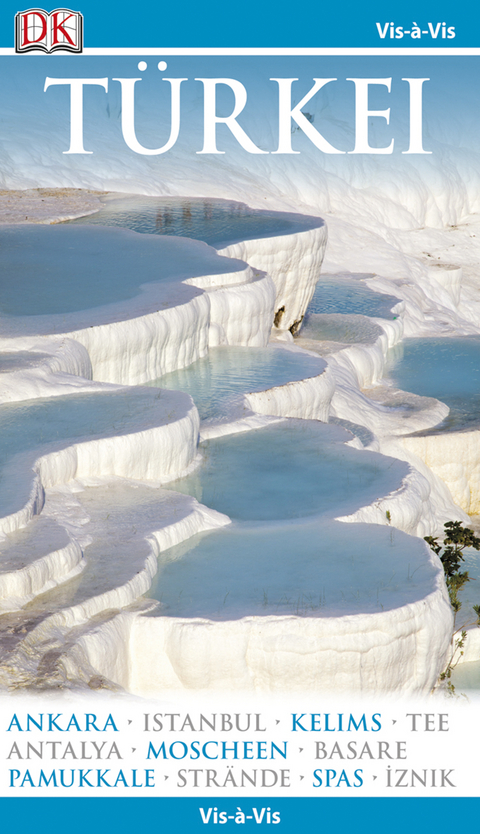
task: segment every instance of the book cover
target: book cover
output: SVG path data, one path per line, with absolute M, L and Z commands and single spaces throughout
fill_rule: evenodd
M 0 802 L 9 824 L 44 827 L 61 815 L 73 829 L 154 824 L 187 832 L 241 826 L 289 832 L 331 826 L 366 830 L 379 815 L 418 830 L 454 812 L 472 820 L 479 800 L 473 758 L 480 681 L 478 471 L 480 312 L 478 281 L 478 31 L 462 10 L 434 9 L 358 12 L 350 19 L 303 4 L 287 19 L 272 8 L 226 15 L 222 9 L 133 9 L 89 3 L 78 9 L 3 8 L 1 17 L 0 290 L 0 595 L 2 756 Z

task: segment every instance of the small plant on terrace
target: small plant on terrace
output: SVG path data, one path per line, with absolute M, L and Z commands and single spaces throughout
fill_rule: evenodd
M 476 620 L 464 624 L 458 628 L 456 622 L 458 613 L 462 605 L 458 596 L 461 589 L 470 579 L 468 571 L 461 570 L 464 560 L 463 551 L 467 548 L 480 549 L 480 538 L 475 535 L 473 530 L 464 527 L 460 521 L 451 521 L 444 524 L 445 538 L 439 545 L 438 538 L 430 536 L 425 537 L 425 540 L 440 559 L 442 563 L 451 606 L 454 612 L 454 628 L 452 638 L 452 647 L 449 661 L 445 669 L 441 674 L 439 680 L 445 685 L 447 690 L 452 696 L 456 691 L 451 679 L 452 672 L 463 655 L 468 626 L 476 625 L 480 627 L 480 605 L 474 605 L 473 610 L 477 616 Z

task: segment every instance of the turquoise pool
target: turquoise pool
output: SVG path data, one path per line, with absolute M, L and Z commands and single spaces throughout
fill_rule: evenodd
M 238 260 L 222 257 L 198 242 L 136 234 L 126 229 L 64 225 L 42 226 L 21 225 L 0 227 L 0 248 L 2 252 L 0 267 L 0 315 L 29 317 L 46 316 L 59 316 L 103 307 L 138 296 L 142 285 L 152 283 L 172 284 L 196 276 L 236 272 L 245 268 L 245 264 Z M 194 292 L 193 288 L 188 288 L 191 296 Z
M 227 200 L 171 197 L 133 197 L 117 198 L 105 201 L 103 208 L 97 213 L 69 221 L 70 224 L 116 226 L 147 234 L 180 236 L 200 240 L 218 249 L 243 240 L 271 237 L 309 229 L 324 225 L 320 218 L 297 214 L 253 209 L 242 203 Z
M 217 417 L 225 412 L 229 402 L 237 395 L 249 392 L 259 391 L 321 374 L 327 364 L 320 358 L 299 352 L 291 351 L 273 346 L 264 348 L 248 347 L 220 346 L 210 350 L 207 356 L 198 360 L 187 367 L 164 375 L 151 383 L 152 386 L 185 391 L 192 396 L 202 419 Z
M 258 520 L 295 518 L 314 514 L 343 515 L 386 495 L 399 486 L 408 471 L 407 464 L 376 453 L 359 450 L 345 445 L 352 436 L 341 427 L 318 422 L 289 419 L 263 428 L 217 438 L 201 443 L 202 465 L 186 478 L 171 483 L 169 488 L 191 494 L 203 503 L 238 520 Z
M 360 274 L 351 278 L 333 275 L 321 275 L 316 285 L 315 291 L 307 310 L 307 314 L 330 314 L 334 313 L 347 314 L 354 314 L 391 319 L 395 317 L 391 310 L 400 300 L 393 296 L 376 292 L 370 289 L 361 279 L 366 275 Z
M 430 434 L 444 431 L 474 428 L 480 425 L 480 336 L 464 336 L 460 338 L 424 338 L 406 339 L 391 352 L 387 370 L 388 376 L 396 387 L 424 396 L 435 397 L 450 406 L 450 413 L 440 425 L 430 430 Z
M 166 391 L 133 388 L 103 393 L 99 392 L 24 401 L 0 406 L 0 515 L 4 516 L 19 510 L 27 502 L 31 487 L 32 474 L 31 469 L 34 460 L 43 454 L 60 450 L 76 442 L 120 435 L 168 422 L 175 418 L 178 408 L 181 415 L 188 408 L 189 400 L 177 393 L 173 395 Z

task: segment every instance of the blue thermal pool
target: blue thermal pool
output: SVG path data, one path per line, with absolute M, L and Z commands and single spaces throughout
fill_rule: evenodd
M 424 338 L 406 339 L 391 352 L 388 368 L 388 375 L 396 387 L 423 396 L 435 397 L 450 406 L 450 413 L 442 423 L 429 432 L 434 433 L 441 431 L 458 430 L 477 427 L 480 423 L 480 336 L 465 336 L 460 338 Z
M 147 234 L 180 236 L 200 240 L 218 249 L 223 248 L 239 241 L 277 236 L 310 229 L 324 224 L 320 218 L 303 215 L 253 209 L 242 203 L 219 199 L 202 199 L 171 197 L 142 197 L 108 199 L 98 213 L 73 220 L 68 224 L 116 226 Z
M 301 338 L 322 341 L 330 341 L 348 344 L 372 344 L 382 332 L 380 328 L 366 317 L 361 315 L 325 314 L 307 314 L 300 333 Z
M 39 226 L 24 225 L 0 227 L 0 246 L 2 253 L 0 268 L 0 314 L 6 316 L 49 316 L 79 312 L 138 297 L 141 285 L 162 282 L 169 284 L 197 276 L 235 272 L 245 268 L 244 262 L 219 256 L 213 249 L 209 249 L 198 242 L 136 234 L 126 229 L 118 229 L 67 225 Z
M 132 388 L 107 393 L 99 392 L 31 400 L 2 405 L 0 409 L 0 515 L 5 516 L 20 509 L 27 502 L 31 487 L 32 474 L 31 469 L 34 460 L 46 453 L 62 449 L 76 442 L 126 434 L 166 423 L 185 413 L 189 406 L 187 398 L 179 394 L 147 389 Z
M 200 447 L 203 458 L 202 464 L 191 475 L 170 484 L 169 488 L 193 495 L 202 503 L 237 520 L 256 520 L 297 518 L 314 514 L 343 515 L 369 504 L 399 487 L 408 470 L 407 464 L 378 454 L 355 449 L 345 444 L 352 436 L 342 428 L 314 421 L 286 420 L 263 428 L 217 438 L 202 443 Z
M 166 374 L 150 384 L 157 387 L 185 391 L 193 398 L 202 419 L 218 416 L 224 412 L 229 399 L 247 392 L 261 391 L 293 381 L 318 375 L 325 369 L 325 362 L 317 357 L 273 346 L 265 348 L 222 346 L 210 350 L 207 356 L 194 362 L 186 368 Z
M 361 275 L 356 278 L 345 278 L 337 276 L 322 275 L 316 285 L 315 292 L 307 309 L 307 314 L 358 314 L 366 316 L 390 319 L 396 318 L 391 310 L 400 300 L 392 296 L 375 292 L 363 283 Z
M 265 524 L 237 523 L 214 532 L 199 535 L 162 553 L 159 559 L 159 571 L 148 594 L 162 603 L 156 615 L 176 617 L 204 617 L 214 620 L 239 619 L 248 616 L 292 615 L 310 617 L 339 616 L 362 612 L 377 613 L 416 601 L 431 589 L 436 570 L 427 562 L 422 541 L 385 526 L 346 524 L 326 519 L 311 518 Z

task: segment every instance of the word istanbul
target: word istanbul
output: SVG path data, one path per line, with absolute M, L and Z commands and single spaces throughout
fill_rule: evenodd
M 301 111 L 322 88 L 339 81 L 333 78 L 315 78 L 313 86 L 297 105 L 292 106 L 292 85 L 298 78 L 271 78 L 278 92 L 278 146 L 271 154 L 295 154 L 300 152 L 292 148 L 292 132 L 299 130 L 322 152 L 328 154 L 392 154 L 394 147 L 394 138 L 384 147 L 372 147 L 369 143 L 369 123 L 374 117 L 390 123 L 390 108 L 383 110 L 369 110 L 369 88 L 383 86 L 391 93 L 392 78 L 348 78 L 355 86 L 355 144 L 352 150 L 347 151 L 334 147 L 312 123 L 312 115 Z M 258 148 L 237 120 L 247 104 L 247 90 L 239 80 L 231 78 L 196 78 L 195 81 L 203 85 L 203 147 L 197 154 L 221 154 L 225 151 L 217 149 L 217 124 L 225 125 L 242 148 L 250 154 L 267 154 L 271 151 Z M 135 128 L 135 86 L 142 78 L 112 78 L 121 85 L 121 122 L 123 138 L 127 146 L 137 154 L 156 155 L 165 153 L 174 147 L 179 136 L 181 124 L 181 86 L 188 78 L 162 78 L 170 87 L 170 133 L 167 143 L 155 149 L 144 147 L 137 139 Z M 46 77 L 44 92 L 52 86 L 65 85 L 70 87 L 70 148 L 62 153 L 73 154 L 86 154 L 94 152 L 84 149 L 84 128 L 83 123 L 84 87 L 101 86 L 108 94 L 109 78 L 62 78 Z M 401 78 L 409 87 L 409 147 L 401 152 L 407 154 L 421 154 L 432 153 L 422 147 L 422 101 L 423 85 L 429 78 Z M 222 117 L 217 112 L 217 89 L 220 85 L 233 91 L 234 105 L 230 114 Z

